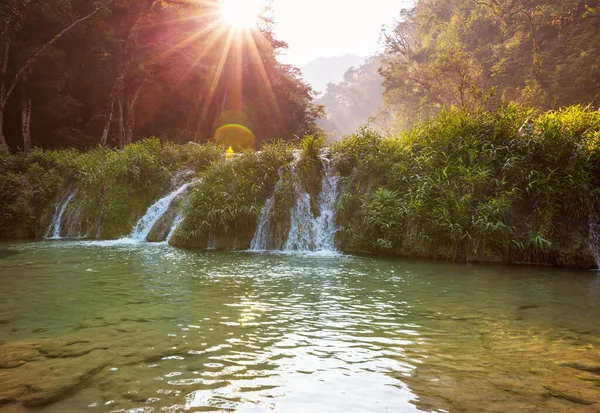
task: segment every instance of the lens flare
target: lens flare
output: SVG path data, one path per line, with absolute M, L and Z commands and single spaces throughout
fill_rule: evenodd
M 215 133 L 215 141 L 220 144 L 226 147 L 231 147 L 234 151 L 238 152 L 254 146 L 255 138 L 254 134 L 250 129 L 243 125 L 235 124 L 228 124 L 220 127 Z
M 255 136 L 249 126 L 250 124 L 248 116 L 243 111 L 237 110 L 228 110 L 221 115 L 217 123 L 218 128 L 216 131 L 214 136 L 215 142 L 226 147 L 230 147 L 237 152 L 241 151 L 254 146 L 255 140 Z

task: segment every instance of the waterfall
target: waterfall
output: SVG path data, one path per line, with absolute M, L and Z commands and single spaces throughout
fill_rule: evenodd
M 199 181 L 195 180 L 181 185 L 165 196 L 157 201 L 149 207 L 143 217 L 138 220 L 129 236 L 130 239 L 141 241 L 146 241 L 149 234 L 154 226 L 169 209 L 173 201 L 187 190 L 189 186 Z
M 212 230 L 210 230 L 209 233 L 207 249 L 210 250 L 216 250 L 217 248 L 216 236 Z
M 280 190 L 283 178 L 283 167 L 281 167 L 278 172 L 279 178 L 272 194 L 267 200 L 261 209 L 256 231 L 251 242 L 251 250 L 256 251 L 262 251 L 277 248 L 274 244 L 273 236 L 274 230 L 274 223 L 272 218 L 273 216 L 275 204 L 275 194 Z
M 73 189 L 66 193 L 58 204 L 52 219 L 46 233 L 46 238 L 51 239 L 59 239 L 61 238 L 60 234 L 62 221 L 63 216 L 68 206 L 76 195 L 77 193 L 77 189 Z
M 283 248 L 284 251 L 336 251 L 335 242 L 335 202 L 337 195 L 337 179 L 328 159 L 322 158 L 323 167 L 322 190 L 318 197 L 319 217 L 315 218 L 311 210 L 310 196 L 298 179 L 294 181 L 295 202 L 291 212 L 290 227 L 288 238 Z
M 168 244 L 176 231 L 181 222 L 183 221 L 184 217 L 183 212 L 179 212 L 172 224 L 168 234 L 166 238 L 165 243 Z
M 589 248 L 591 253 L 594 258 L 597 268 L 600 269 L 600 220 L 596 212 L 592 201 L 586 197 L 585 199 L 588 211 L 588 229 L 589 233 L 588 238 L 588 242 Z
M 322 170 L 322 188 L 317 200 L 320 215 L 315 217 L 311 209 L 311 199 L 300 178 L 297 168 L 298 160 L 298 155 L 295 161 L 291 166 L 291 170 L 294 192 L 294 202 L 290 211 L 290 226 L 287 239 L 281 249 L 287 252 L 307 252 L 311 251 L 330 252 L 336 252 L 335 241 L 336 226 L 335 221 L 335 202 L 337 197 L 338 181 L 334 170 L 326 156 L 321 156 Z M 271 197 L 267 199 L 261 210 L 256 231 L 251 244 L 251 251 L 263 251 L 279 247 L 275 238 L 275 223 L 273 217 L 276 202 L 275 193 L 280 189 L 283 177 L 280 169 L 279 180 Z

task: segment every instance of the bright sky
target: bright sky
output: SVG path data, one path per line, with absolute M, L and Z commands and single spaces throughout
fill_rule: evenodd
M 381 25 L 389 25 L 398 17 L 401 9 L 410 7 L 414 0 L 273 0 L 274 16 L 277 23 L 276 33 L 279 39 L 285 41 L 289 44 L 289 48 L 279 60 L 300 67 L 319 57 L 339 56 L 348 53 L 352 53 L 362 56 L 370 56 L 380 48 L 379 41 Z

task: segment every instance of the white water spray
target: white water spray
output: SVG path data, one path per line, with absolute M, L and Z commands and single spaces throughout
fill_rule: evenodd
M 290 229 L 288 238 L 283 248 L 284 251 L 297 252 L 317 251 L 322 252 L 335 252 L 335 234 L 336 230 L 335 221 L 335 201 L 337 197 L 337 178 L 327 159 L 322 159 L 323 165 L 322 190 L 318 197 L 319 217 L 315 218 L 311 210 L 310 196 L 301 183 L 297 179 L 294 185 L 296 202 L 292 208 L 290 222 Z
M 171 240 L 177 229 L 183 220 L 184 218 L 183 212 L 179 212 L 172 224 L 168 234 L 165 241 L 166 244 L 169 244 L 170 240 Z
M 336 253 L 335 240 L 336 226 L 335 203 L 337 195 L 338 180 L 328 158 L 320 157 L 323 165 L 322 190 L 318 197 L 319 216 L 315 218 L 312 211 L 310 195 L 305 189 L 300 179 L 297 169 L 298 157 L 291 167 L 291 171 L 294 188 L 294 203 L 290 212 L 290 227 L 287 239 L 283 246 L 276 245 L 279 242 L 275 239 L 275 223 L 273 217 L 275 206 L 275 193 L 279 190 L 283 177 L 280 169 L 280 176 L 273 195 L 264 204 L 260 214 L 257 229 L 251 244 L 251 250 L 262 251 L 280 248 L 286 252 L 319 252 Z
M 61 238 L 60 234 L 62 221 L 63 216 L 68 206 L 76 195 L 77 193 L 77 188 L 68 192 L 61 200 L 57 206 L 53 217 L 47 230 L 46 237 L 49 239 L 59 239 Z
M 273 217 L 275 204 L 275 195 L 280 189 L 282 183 L 284 167 L 281 167 L 278 172 L 279 178 L 272 194 L 266 201 L 261 209 L 259 217 L 258 225 L 252 240 L 250 249 L 254 251 L 262 251 L 279 248 L 273 243 L 275 243 L 273 239 L 274 227 Z
M 143 217 L 138 220 L 128 238 L 139 241 L 146 241 L 148 236 L 152 229 L 160 219 L 169 209 L 173 201 L 185 192 L 189 186 L 199 181 L 195 180 L 180 186 L 162 198 L 157 201 L 149 207 Z
M 594 206 L 591 200 L 586 198 L 586 203 L 588 210 L 588 245 L 591 253 L 594 258 L 596 265 L 597 269 L 600 269 L 600 219 L 597 214 L 595 210 Z

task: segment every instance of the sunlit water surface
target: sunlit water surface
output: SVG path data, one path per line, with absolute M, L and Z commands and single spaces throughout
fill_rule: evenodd
M 594 272 L 508 266 L 465 265 L 409 260 L 392 260 L 357 257 L 183 251 L 164 245 L 59 241 L 0 245 L 0 412 L 26 411 L 47 412 L 162 412 L 195 411 L 275 412 L 461 412 L 600 411 L 600 277 Z

